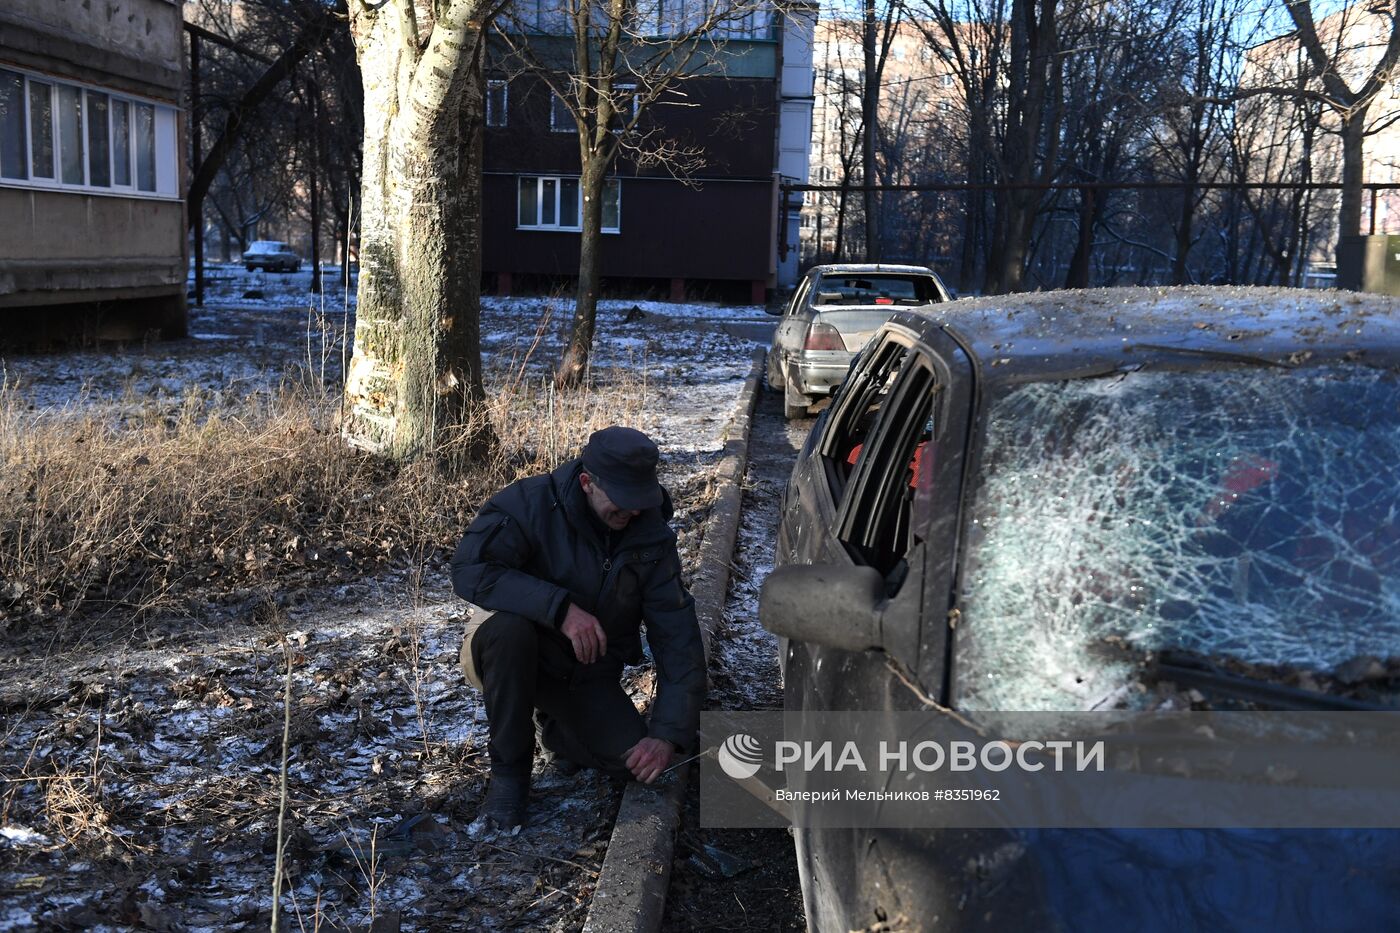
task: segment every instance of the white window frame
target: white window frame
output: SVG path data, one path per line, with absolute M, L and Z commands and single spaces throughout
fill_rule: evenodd
M 169 200 L 180 201 L 178 112 L 176 108 L 160 101 L 116 91 L 110 88 L 31 71 L 0 62 L 0 69 L 21 75 L 21 98 L 23 109 L 20 125 L 26 178 L 0 177 L 0 187 L 52 190 L 115 197 Z M 62 147 L 59 106 L 60 87 L 76 88 L 80 94 L 81 120 L 78 132 L 82 182 L 64 182 L 62 175 Z M 53 178 L 39 177 L 34 172 L 31 100 L 32 81 L 48 87 L 51 117 L 49 129 L 53 160 Z M 91 185 L 90 151 L 92 107 L 89 102 L 89 93 L 106 95 L 108 185 Z M 139 184 L 139 147 L 135 131 L 137 107 L 153 107 L 155 172 L 154 189 L 140 189 Z M 127 106 L 127 151 L 129 184 L 119 184 L 116 158 L 118 139 L 115 130 L 115 113 L 119 102 Z
M 523 174 L 516 177 L 516 229 L 561 232 L 581 232 L 582 210 L 582 192 L 580 176 L 532 175 Z M 578 182 L 578 199 L 576 215 L 580 223 L 571 226 L 559 223 L 562 216 L 561 201 L 564 180 Z M 535 224 L 520 223 L 520 194 L 522 183 L 532 178 L 536 184 L 535 205 Z M 543 209 L 542 203 L 546 182 L 553 182 L 554 200 L 554 223 L 544 223 L 540 220 Z M 621 188 L 620 179 L 610 177 L 605 183 L 604 190 L 606 195 L 609 182 L 613 183 L 617 192 L 617 224 L 613 226 L 604 225 L 601 232 L 609 234 L 620 234 Z
M 486 127 L 504 127 L 508 125 L 509 107 L 509 85 L 507 81 L 502 79 L 487 80 L 486 107 Z M 496 112 L 492 105 L 492 93 L 499 88 L 501 97 L 500 112 Z

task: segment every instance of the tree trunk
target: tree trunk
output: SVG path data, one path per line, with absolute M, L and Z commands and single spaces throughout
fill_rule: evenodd
M 1000 150 L 999 178 L 1018 187 L 1047 180 L 1054 169 L 1057 128 L 1045 126 L 1047 113 L 1060 116 L 1050 98 L 1060 90 L 1056 69 L 1056 0 L 1013 0 L 1011 8 L 1010 45 L 1006 126 Z M 1038 190 L 1017 187 L 999 193 L 986 278 L 986 292 L 994 294 L 1018 291 L 1024 287 L 1025 268 L 1040 197 Z M 1043 154 L 1039 142 L 1043 139 L 1048 141 Z
M 359 286 L 354 352 L 347 377 L 345 435 L 352 443 L 402 461 L 430 454 L 451 468 L 484 452 L 494 439 L 484 406 L 479 325 L 481 157 L 484 93 L 481 65 L 485 42 L 481 20 L 483 9 L 459 3 L 446 9 L 422 52 L 416 36 L 407 39 L 398 8 L 371 9 L 359 3 L 351 24 L 361 62 L 366 107 Z
M 1076 247 L 1069 263 L 1064 288 L 1088 288 L 1090 278 L 1090 263 L 1092 256 L 1093 233 L 1100 213 L 1095 190 L 1091 188 L 1081 188 L 1080 193 L 1080 204 L 1078 212 L 1078 221 L 1079 227 Z
M 1181 208 L 1175 232 L 1175 251 L 1172 270 L 1172 280 L 1175 285 L 1189 284 L 1189 275 L 1187 262 L 1192 243 L 1194 216 L 1196 205 L 1196 168 L 1192 164 L 1188 172 L 1187 186 L 1184 190 Z
M 576 304 L 569 341 L 556 375 L 556 384 L 561 387 L 571 387 L 581 384 L 587 372 L 596 324 L 597 301 L 600 288 L 602 200 L 607 168 L 590 159 L 582 167 L 580 181 L 582 198 L 579 276 Z
M 958 286 L 960 293 L 966 294 L 973 290 L 977 268 L 977 254 L 980 248 L 980 221 L 983 211 L 983 197 L 981 192 L 964 192 L 964 212 L 963 239 L 959 263 Z
M 1364 145 L 1366 116 L 1369 109 L 1369 104 L 1341 116 L 1341 132 L 1343 160 L 1341 203 L 1339 221 L 1339 248 L 1341 237 L 1359 235 L 1361 231 L 1361 222 L 1364 175 Z
M 862 144 L 862 179 L 866 189 L 863 193 L 865 220 L 865 262 L 879 262 L 881 255 L 879 193 L 869 187 L 877 183 L 876 166 L 876 148 L 878 140 L 880 89 L 879 46 L 879 33 L 874 0 L 864 0 L 863 32 L 864 72 L 862 87 L 862 121 L 864 125 Z
M 849 173 L 843 171 L 842 186 L 838 196 L 837 226 L 832 257 L 833 262 L 843 262 L 844 245 L 848 192 Z

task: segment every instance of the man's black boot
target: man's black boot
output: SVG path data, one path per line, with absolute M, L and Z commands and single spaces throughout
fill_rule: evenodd
M 523 826 L 526 816 L 530 783 L 528 774 L 522 775 L 499 772 L 492 772 L 487 792 L 478 811 L 476 822 L 482 824 L 484 828 L 513 833 Z

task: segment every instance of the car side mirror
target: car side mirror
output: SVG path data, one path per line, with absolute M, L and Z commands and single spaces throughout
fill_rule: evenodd
M 765 305 L 764 309 L 767 314 L 775 316 L 782 316 L 787 309 L 787 305 L 779 306 Z
M 882 625 L 882 604 L 885 599 L 885 581 L 874 568 L 827 565 L 790 565 L 773 570 L 761 587 L 759 610 L 761 624 L 769 631 L 786 638 L 851 651 L 883 648 Z

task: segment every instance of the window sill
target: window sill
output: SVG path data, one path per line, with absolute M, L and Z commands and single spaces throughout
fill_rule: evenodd
M 177 202 L 184 200 L 177 195 L 148 191 L 142 191 L 131 188 L 102 188 L 10 178 L 0 178 L 0 187 L 21 190 L 40 191 L 130 199 L 173 201 Z

